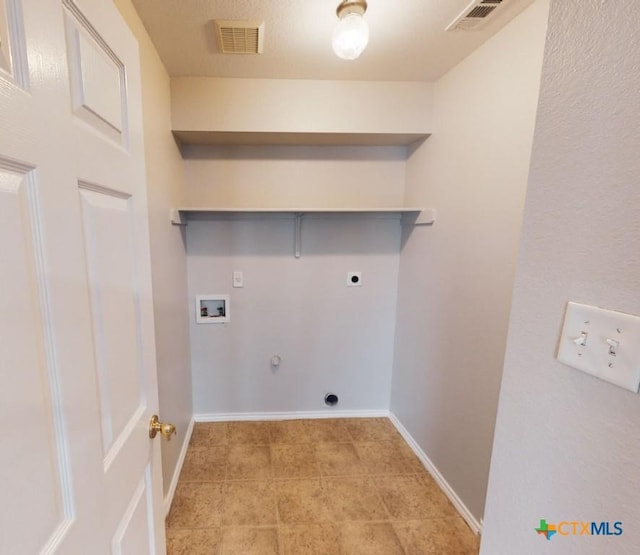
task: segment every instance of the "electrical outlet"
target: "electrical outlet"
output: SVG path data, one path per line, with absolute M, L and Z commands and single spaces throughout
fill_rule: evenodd
M 348 272 L 347 275 L 347 286 L 354 287 L 358 287 L 362 286 L 362 272 L 356 272 L 358 271 L 354 272 Z

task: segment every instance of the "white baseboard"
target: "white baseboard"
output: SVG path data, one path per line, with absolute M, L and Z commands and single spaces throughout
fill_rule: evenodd
M 436 482 L 475 534 L 481 534 L 482 526 L 462 501 L 429 458 L 394 414 L 390 411 L 389 416 L 391 421 L 422 463 L 425 468 L 432 476 Z
M 192 418 L 187 429 L 171 481 L 169 489 L 163 501 L 165 516 L 166 517 L 169 513 L 178 483 L 179 478 L 184 462 L 195 422 L 194 418 Z
M 237 421 L 278 420 L 307 419 L 349 418 L 360 418 L 389 417 L 389 411 L 385 409 L 378 410 L 350 410 L 334 411 L 330 410 L 324 411 L 301 411 L 279 412 L 224 413 L 206 413 L 194 414 L 194 418 L 196 422 L 214 422 Z

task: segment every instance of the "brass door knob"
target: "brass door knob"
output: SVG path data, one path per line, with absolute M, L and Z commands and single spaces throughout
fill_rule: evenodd
M 151 418 L 149 428 L 149 436 L 152 440 L 159 433 L 168 440 L 170 440 L 172 435 L 176 434 L 176 429 L 174 425 L 169 423 L 164 423 L 160 422 L 157 415 L 153 415 Z

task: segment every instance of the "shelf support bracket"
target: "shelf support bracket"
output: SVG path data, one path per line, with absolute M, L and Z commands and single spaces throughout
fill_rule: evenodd
M 430 226 L 434 224 L 436 220 L 436 209 L 422 209 L 421 211 L 412 213 L 407 213 L 402 215 L 401 220 L 401 225 L 406 226 Z
M 187 226 L 187 221 L 186 216 L 178 209 L 170 209 L 169 214 L 169 219 L 171 224 L 177 226 Z
M 294 255 L 296 259 L 301 258 L 302 229 L 302 221 L 303 213 L 295 213 L 294 241 Z

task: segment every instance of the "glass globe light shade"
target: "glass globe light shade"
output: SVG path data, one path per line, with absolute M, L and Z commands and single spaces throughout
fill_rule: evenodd
M 369 26 L 360 13 L 349 13 L 342 17 L 339 21 L 334 30 L 332 41 L 333 50 L 337 56 L 343 59 L 352 60 L 358 58 L 367 46 L 369 38 Z

